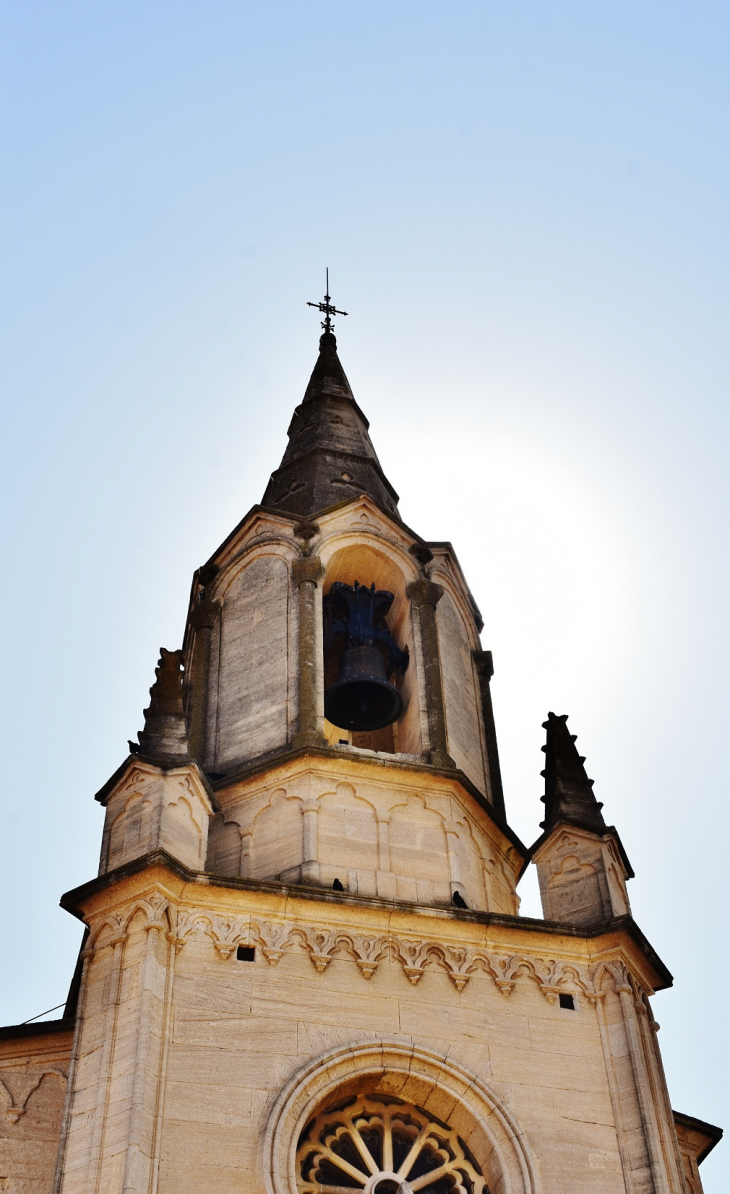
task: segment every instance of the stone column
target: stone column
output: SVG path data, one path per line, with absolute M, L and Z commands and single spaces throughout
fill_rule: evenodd
M 152 1194 L 161 1136 L 161 1111 L 172 998 L 172 967 L 176 943 L 167 916 L 167 900 L 157 891 L 144 900 L 147 922 L 140 923 L 141 906 L 124 909 L 127 914 L 134 912 L 128 927 L 119 916 L 114 937 L 101 943 L 105 954 L 109 945 L 114 950 L 107 973 L 93 977 L 94 967 L 100 965 L 98 949 L 91 967 L 92 990 L 83 993 L 82 1017 L 77 1046 L 78 1069 L 68 1100 L 68 1128 L 55 1184 L 59 1194 L 105 1194 L 112 1189 L 119 1194 Z
M 473 657 L 479 682 L 489 774 L 489 784 L 492 803 L 496 810 L 502 817 L 506 818 L 504 799 L 491 694 L 491 678 L 494 672 L 492 651 L 473 651 Z
M 292 562 L 292 575 L 299 594 L 299 706 L 298 729 L 294 735 L 293 741 L 295 746 L 322 745 L 325 741 L 320 729 L 317 708 L 317 661 L 316 588 L 324 573 L 320 559 L 316 556 L 301 556 Z
M 407 591 L 413 605 L 417 609 L 419 618 L 422 655 L 423 659 L 430 744 L 430 760 L 436 767 L 453 768 L 455 764 L 448 754 L 441 668 L 436 620 L 436 605 L 443 595 L 443 588 L 430 580 L 423 578 L 410 584 Z
M 318 828 L 317 817 L 319 810 L 319 805 L 316 799 L 310 799 L 301 801 L 301 807 L 303 819 L 303 849 L 302 882 L 310 881 L 317 882 L 319 878 L 318 847 Z
M 86 1011 L 86 1005 L 89 986 L 89 972 L 95 951 L 93 947 L 88 946 L 81 951 L 82 967 L 72 1049 L 68 1076 L 66 1096 L 60 1133 L 59 1145 L 52 1194 L 59 1194 L 63 1180 L 66 1159 L 71 1113 L 73 1106 L 76 1084 L 76 1078 Z
M 648 998 L 644 996 L 636 1001 L 639 1029 L 643 1043 L 647 1069 L 652 1092 L 658 1133 L 661 1141 L 662 1152 L 670 1189 L 679 1194 L 684 1189 L 683 1164 L 675 1127 L 663 1066 L 656 1036 L 660 1025 L 654 1020 Z
M 450 877 L 451 894 L 458 890 L 463 897 L 465 893 L 462 885 L 458 849 L 459 827 L 457 823 L 449 820 L 443 824 L 446 837 Z
M 241 830 L 241 850 L 239 872 L 242 878 L 251 878 L 251 859 L 252 849 L 253 827 Z
M 376 888 L 378 896 L 382 898 L 396 898 L 397 892 L 396 876 L 391 870 L 391 859 L 389 833 L 389 824 L 390 812 L 377 812 L 378 834 L 378 870 L 376 874 Z
M 156 1103 L 162 1049 L 164 1045 L 164 1034 L 161 1014 L 166 986 L 166 968 L 159 963 L 157 956 L 159 941 L 163 939 L 168 927 L 164 920 L 155 918 L 145 924 L 146 939 L 144 955 L 140 970 L 140 991 L 132 1088 L 130 1117 L 124 1163 L 122 1194 L 134 1194 L 149 1188 L 152 1168 Z
M 649 1161 L 654 1194 L 680 1194 L 681 1187 L 674 1179 L 675 1175 L 669 1172 L 662 1145 L 651 1083 L 642 1046 L 639 1018 L 646 1010 L 637 1003 L 635 993 L 627 982 L 616 987 L 621 1004 L 627 1042 Z
M 162 1041 L 159 1077 L 156 1094 L 152 1143 L 152 1164 L 149 1190 L 149 1194 L 157 1194 L 161 1156 L 161 1149 L 168 1061 L 172 1032 L 173 1002 L 173 990 L 175 974 L 175 959 L 183 944 L 177 936 L 176 929 L 172 929 L 165 933 L 167 947 L 163 1016 L 161 1033 Z
M 201 600 L 190 615 L 190 623 L 195 631 L 190 694 L 189 753 L 203 765 L 206 750 L 208 706 L 209 702 L 209 680 L 212 633 L 216 625 L 220 607 L 208 600 Z
M 102 1025 L 102 1040 L 89 1155 L 86 1187 L 90 1194 L 100 1194 L 106 1130 L 116 1042 L 123 966 L 127 934 L 120 924 L 120 931 L 105 944 L 112 947 L 113 953 L 108 984 L 100 994 L 101 1007 L 95 1009 L 97 1015 L 101 1012 Z M 60 1190 L 65 1188 L 65 1172 L 61 1179 Z M 72 1105 L 70 1113 L 73 1117 L 75 1109 Z M 81 1113 L 80 1119 L 89 1114 Z M 85 1044 L 82 1038 L 81 1047 Z M 69 1126 L 73 1131 L 73 1123 Z
M 595 1008 L 598 1022 L 605 1068 L 613 1113 L 622 1173 L 627 1194 L 634 1194 L 635 1189 L 632 1174 L 631 1154 L 627 1146 L 627 1130 L 619 1083 L 616 1073 L 614 1053 L 617 1047 L 611 1037 L 611 1031 L 606 1012 L 606 991 L 598 991 L 588 996 Z

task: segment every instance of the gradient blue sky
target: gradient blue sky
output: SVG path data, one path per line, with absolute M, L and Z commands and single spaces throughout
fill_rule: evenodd
M 677 978 L 654 1002 L 674 1107 L 728 1124 L 727 983 L 728 465 L 728 153 L 730 9 L 721 3 L 414 3 L 76 3 L 25 2 L 0 13 L 4 544 L 4 753 L 0 1022 L 18 1022 L 64 999 L 77 948 L 79 926 L 56 906 L 60 893 L 95 874 L 103 816 L 92 795 L 121 761 L 141 722 L 159 646 L 180 644 L 190 576 L 262 493 L 316 355 L 318 321 L 304 301 L 319 298 L 329 264 L 335 301 L 351 313 L 337 328 L 342 359 L 407 522 L 427 538 L 451 538 L 485 617 L 484 646 L 495 652 L 494 696 L 511 821 L 526 842 L 538 836 L 542 727 L 546 711 L 568 712 L 609 821 L 617 825 L 638 875 L 631 886 L 635 917 Z M 730 1149 L 721 1145 L 703 1166 L 707 1194 L 727 1189 Z M 524 911 L 537 911 L 534 883 L 526 881 Z

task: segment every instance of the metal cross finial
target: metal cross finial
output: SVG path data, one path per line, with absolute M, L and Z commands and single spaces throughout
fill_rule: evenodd
M 338 315 L 346 316 L 348 313 L 337 309 L 330 303 L 328 268 L 326 269 L 326 293 L 324 297 L 324 301 L 318 303 L 308 302 L 307 305 L 316 308 L 326 316 L 321 325 L 326 334 L 332 332 L 332 324 L 331 315 Z

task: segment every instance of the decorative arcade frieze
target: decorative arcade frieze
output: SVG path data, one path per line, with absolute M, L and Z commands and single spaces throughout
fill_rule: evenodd
M 460 994 L 475 974 L 486 974 L 505 998 L 510 996 L 521 978 L 532 982 L 548 1002 L 556 1003 L 561 994 L 581 995 L 594 1003 L 604 998 L 606 982 L 617 994 L 626 996 L 640 1014 L 648 1017 L 656 1028 L 646 1001 L 649 993 L 622 960 L 602 961 L 593 967 L 524 953 L 501 953 L 475 946 L 455 945 L 432 939 L 413 939 L 394 934 L 365 935 L 343 928 L 225 916 L 201 908 L 178 911 L 161 895 L 155 895 L 135 903 L 126 916 L 105 917 L 92 933 L 90 954 L 96 946 L 115 946 L 124 941 L 130 920 L 141 911 L 146 914 L 145 929 L 164 930 L 177 953 L 194 937 L 208 937 L 221 961 L 228 961 L 239 946 L 258 948 L 268 964 L 275 967 L 288 951 L 300 949 L 307 953 L 315 970 L 322 975 L 335 958 L 352 959 L 363 978 L 370 981 L 383 960 L 396 962 L 410 983 L 417 986 L 428 969 L 445 972 Z

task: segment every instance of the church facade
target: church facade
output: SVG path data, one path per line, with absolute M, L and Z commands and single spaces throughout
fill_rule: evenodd
M 339 359 L 328 313 L 314 372 L 290 425 L 288 447 L 262 498 L 194 577 L 182 649 L 162 651 L 138 743 L 97 795 L 106 812 L 98 876 L 61 899 L 87 930 L 62 1019 L 0 1029 L 0 1190 L 17 1194 L 553 1194 L 699 1194 L 699 1163 L 722 1135 L 718 1128 L 671 1110 L 650 1000 L 672 977 L 631 916 L 627 884 L 634 874 L 617 831 L 605 820 L 564 715 L 546 717 L 544 833 L 529 849 L 512 831 L 506 817 L 490 692 L 492 656 L 480 646 L 480 614 L 449 542 L 427 542 L 404 524 Z M 516 886 L 527 865 L 536 865 L 545 919 L 521 918 Z

